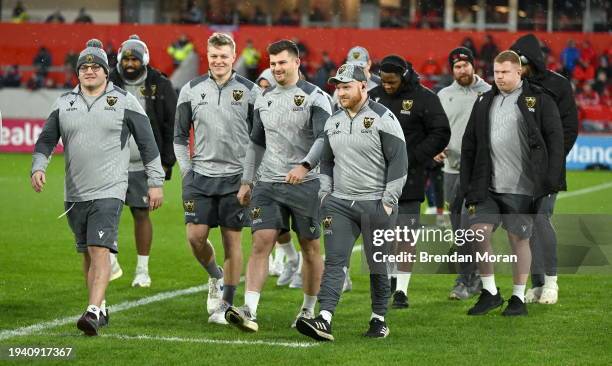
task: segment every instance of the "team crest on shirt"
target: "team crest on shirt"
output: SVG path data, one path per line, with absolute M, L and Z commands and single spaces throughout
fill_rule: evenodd
M 304 103 L 305 97 L 306 96 L 300 95 L 295 95 L 294 97 L 294 101 L 295 105 L 299 107 L 300 106 Z
M 530 112 L 535 112 L 536 98 L 534 97 L 525 97 L 526 104 Z
M 150 97 L 155 100 L 155 96 L 157 87 L 154 83 L 150 88 L 150 92 L 148 92 L 146 86 L 141 86 L 139 89 L 141 95 L 146 97 Z
M 471 216 L 475 215 L 476 213 L 476 206 L 474 205 L 470 205 L 468 208 L 468 215 Z
M 243 90 L 233 90 L 232 95 L 235 101 L 238 101 L 242 99 L 244 92 Z
M 185 215 L 190 216 L 195 216 L 195 201 L 193 200 L 185 200 L 183 203 L 184 208 L 185 212 Z
M 103 109 L 108 110 L 115 111 L 115 108 L 113 107 L 116 103 L 118 99 L 116 96 L 107 96 L 106 99 L 108 106 L 107 106 Z
M 366 129 L 370 128 L 373 124 L 375 119 L 372 117 L 364 117 L 363 124 Z
M 406 114 L 410 115 L 411 113 L 410 111 L 413 106 L 413 100 L 406 99 L 408 100 L 402 100 L 402 109 L 400 113 L 402 114 Z
M 261 213 L 261 207 L 253 207 L 250 211 L 250 217 L 252 221 L 253 226 L 254 225 L 262 222 Z

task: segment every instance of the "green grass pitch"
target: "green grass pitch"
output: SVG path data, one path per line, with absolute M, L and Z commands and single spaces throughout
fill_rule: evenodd
M 203 291 L 111 313 L 111 325 L 101 331 L 104 337 L 90 338 L 82 336 L 73 322 L 19 336 L 1 338 L 7 331 L 80 314 L 86 306 L 86 290 L 81 272 L 81 257 L 74 251 L 73 238 L 65 219 L 56 219 L 63 211 L 63 156 L 55 156 L 50 164 L 45 191 L 38 195 L 31 189 L 29 179 L 30 155 L 0 155 L 0 350 L 6 354 L 6 346 L 72 346 L 75 353 L 73 360 L 47 360 L 44 364 L 65 363 L 115 365 L 142 363 L 174 365 L 193 364 L 203 365 L 224 364 L 369 364 L 530 364 L 543 365 L 612 364 L 612 277 L 608 275 L 561 275 L 559 281 L 561 298 L 556 306 L 529 305 L 529 317 L 506 319 L 499 312 L 475 318 L 464 315 L 474 301 L 458 302 L 446 300 L 454 279 L 454 275 L 413 275 L 410 286 L 410 309 L 390 311 L 387 317 L 391 333 L 386 340 L 370 340 L 362 338 L 370 316 L 368 276 L 360 272 L 359 255 L 354 253 L 352 271 L 354 290 L 342 297 L 333 324 L 336 343 L 315 344 L 289 327 L 301 303 L 301 290 L 275 287 L 275 279 L 268 280 L 258 311 L 260 333 L 244 334 L 232 328 L 208 324 Z M 186 242 L 181 201 L 179 171 L 165 187 L 165 205 L 153 214 L 154 240 L 149 269 L 154 283 L 150 289 L 130 289 L 136 259 L 131 216 L 125 209 L 121 222 L 119 244 L 123 277 L 111 283 L 106 299 L 110 305 L 133 301 L 160 293 L 206 284 L 207 276 L 193 258 Z M 603 190 L 558 200 L 555 213 L 612 214 L 612 187 Z M 610 182 L 612 175 L 607 172 L 569 172 L 569 187 L 574 191 Z M 507 274 L 497 280 L 506 299 L 510 295 L 511 281 Z M 219 232 L 214 230 L 211 238 L 217 249 L 218 261 L 222 259 Z M 244 230 L 243 237 L 245 264 L 250 246 L 250 231 Z M 236 300 L 242 305 L 243 289 L 241 285 Z M 289 347 L 298 343 L 307 347 Z

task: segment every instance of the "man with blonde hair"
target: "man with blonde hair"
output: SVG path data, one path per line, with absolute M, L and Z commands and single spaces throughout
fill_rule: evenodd
M 187 237 L 195 257 L 209 275 L 207 309 L 210 316 L 208 321 L 212 323 L 227 324 L 224 317 L 225 310 L 232 305 L 242 266 L 241 237 L 242 226 L 248 226 L 246 214 L 237 197 L 243 170 L 243 165 L 253 121 L 253 107 L 260 90 L 255 84 L 234 72 L 232 66 L 236 58 L 236 44 L 228 34 L 215 33 L 208 39 L 207 50 L 209 72 L 192 80 L 181 89 L 177 105 L 174 144 L 174 150 L 183 177 L 182 192 Z M 224 270 L 216 264 L 214 250 L 208 239 L 210 230 L 220 225 L 225 257 Z M 188 144 L 191 127 L 194 131 L 194 153 L 190 159 Z

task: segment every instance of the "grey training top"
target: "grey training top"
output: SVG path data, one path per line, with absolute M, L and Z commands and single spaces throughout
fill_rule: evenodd
M 321 159 L 320 198 L 329 193 L 335 197 L 348 200 L 381 200 L 387 205 L 392 206 L 397 204 L 407 178 L 408 160 L 405 140 L 401 126 L 394 114 L 381 104 L 369 100 L 352 119 L 344 108 L 337 111 L 325 123 L 325 142 Z
M 533 195 L 534 191 L 534 183 L 531 176 L 529 156 L 528 131 L 526 123 L 519 109 L 517 102 L 522 90 L 522 81 L 518 88 L 509 94 L 502 92 L 494 97 L 490 110 L 490 139 L 492 166 L 491 190 L 497 193 L 503 193 Z
M 96 98 L 92 105 L 88 106 L 78 86 L 70 92 L 65 93 L 57 99 L 37 141 L 33 155 L 32 172 L 46 170 L 53 150 L 61 137 L 64 145 L 65 161 L 65 201 L 76 202 L 107 198 L 125 199 L 128 182 L 128 168 L 130 153 L 127 145 L 130 135 L 134 136 L 144 163 L 149 187 L 159 187 L 163 185 L 165 175 L 162 167 L 159 153 L 149 121 L 143 109 L 134 96 L 109 82 L 103 94 Z
M 443 172 L 454 174 L 459 174 L 461 146 L 463 136 L 471 113 L 472 107 L 478 96 L 490 90 L 491 86 L 475 74 L 474 81 L 471 85 L 464 87 L 455 81 L 449 86 L 439 91 L 438 95 L 444 110 L 448 118 L 451 130 L 451 135 L 449 143 L 447 147 L 447 157 L 444 161 Z
M 177 104 L 175 122 L 174 151 L 183 176 L 193 169 L 197 173 L 210 177 L 226 177 L 243 174 L 243 164 L 249 140 L 249 134 L 252 128 L 254 102 L 261 92 L 260 88 L 247 79 L 233 72 L 229 80 L 223 85 L 219 86 L 209 74 L 204 75 L 192 80 L 181 89 Z M 194 151 L 190 160 L 188 148 L 190 127 L 194 127 Z
M 266 182 L 284 182 L 289 171 L 301 163 L 306 162 L 313 168 L 305 177 L 305 181 L 318 178 L 318 169 L 313 169 L 318 165 L 323 144 L 323 130 L 325 122 L 331 114 L 331 106 L 327 95 L 318 87 L 301 79 L 297 84 L 285 87 L 278 85 L 265 91 L 255 102 L 254 122 L 244 167 L 243 183 L 252 183 L 257 172 L 260 180 Z

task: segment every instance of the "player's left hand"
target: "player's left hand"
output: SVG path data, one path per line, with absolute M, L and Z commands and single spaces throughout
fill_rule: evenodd
M 163 200 L 163 191 L 162 187 L 150 187 L 148 191 L 149 210 L 154 210 L 162 206 Z
M 297 165 L 299 166 L 294 167 L 287 175 L 285 179 L 286 182 L 290 184 L 298 184 L 302 183 L 303 180 L 309 170 L 305 167 L 301 165 Z
M 446 157 L 447 157 L 446 153 L 448 150 L 449 149 L 445 149 L 444 151 L 438 154 L 433 158 L 434 160 L 435 161 L 439 163 L 443 162 Z

